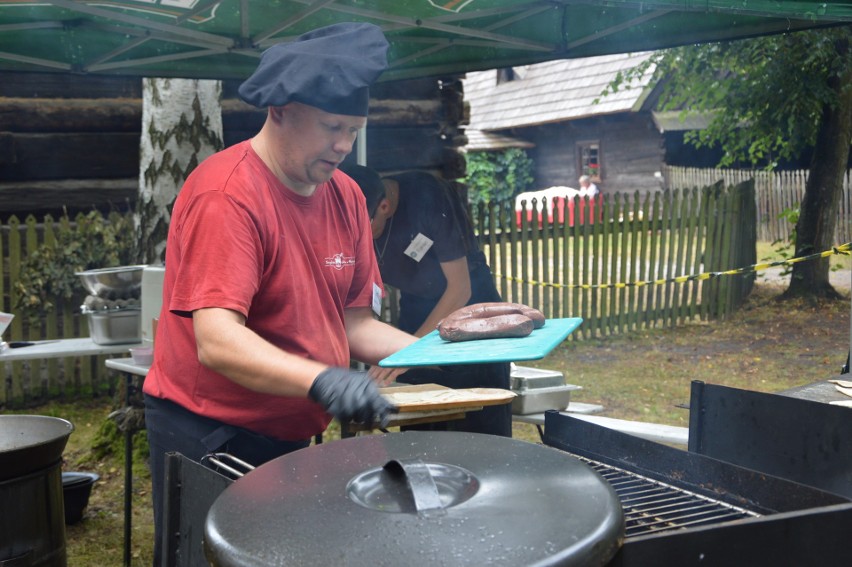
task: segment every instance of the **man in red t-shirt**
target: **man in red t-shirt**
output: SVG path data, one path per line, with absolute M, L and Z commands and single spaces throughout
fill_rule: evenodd
M 372 312 L 380 305 L 382 284 L 375 258 L 365 201 L 359 187 L 336 168 L 351 151 L 357 132 L 367 124 L 368 88 L 386 67 L 387 42 L 378 27 L 368 24 L 338 24 L 307 33 L 291 43 L 276 45 L 265 52 L 256 71 L 238 89 L 242 100 L 267 110 L 266 122 L 257 136 L 209 157 L 190 174 L 174 204 L 167 242 L 162 313 L 158 321 L 154 362 L 144 384 L 155 516 L 155 565 L 160 565 L 165 453 L 174 451 L 197 461 L 210 452 L 225 451 L 255 465 L 308 445 L 312 437 L 324 431 L 333 416 L 344 422 L 382 423 L 394 408 L 379 394 L 377 386 L 390 382 L 400 372 L 375 367 L 375 363 L 417 339 L 375 319 Z M 350 357 L 373 365 L 369 373 L 350 370 Z

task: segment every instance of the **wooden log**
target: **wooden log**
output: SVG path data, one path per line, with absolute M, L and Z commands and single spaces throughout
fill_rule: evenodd
M 442 80 L 435 77 L 428 77 L 424 78 L 379 82 L 370 87 L 371 99 L 391 99 L 420 100 L 437 99 L 442 85 Z M 238 99 L 238 88 L 242 81 L 234 80 L 224 80 L 222 84 L 223 99 Z
M 139 133 L 111 133 L 105 134 L 83 133 L 30 134 L 14 133 L 13 138 L 15 153 L 13 161 L 3 166 L 0 175 L 4 181 L 29 181 L 43 179 L 103 178 L 125 178 L 139 175 Z
M 449 119 L 447 112 L 446 104 L 440 100 L 371 99 L 369 107 L 368 129 L 377 126 L 425 126 L 446 123 Z M 266 110 L 255 108 L 237 99 L 223 99 L 222 103 L 223 121 L 223 127 L 226 131 L 232 129 L 257 131 L 262 126 L 266 116 Z
M 142 99 L 118 98 L 114 99 L 6 98 L 0 98 L 0 122 L 5 130 L 17 132 L 106 132 L 114 131 L 131 132 L 141 132 Z M 369 126 L 412 126 L 450 123 L 459 111 L 440 100 L 407 100 L 384 99 L 370 101 Z M 263 124 L 266 116 L 266 110 L 256 108 L 235 99 L 223 99 L 222 104 L 223 129 L 258 131 Z
M 446 179 L 458 179 L 467 176 L 466 163 L 466 159 L 464 154 L 456 148 L 445 147 L 442 152 L 442 176 Z
M 441 83 L 439 79 L 435 77 L 428 77 L 424 78 L 380 82 L 371 86 L 370 91 L 371 98 L 376 99 L 396 99 L 419 100 L 429 100 L 439 98 L 439 91 L 441 87 Z
M 119 98 L 107 99 L 14 98 L 0 98 L 0 122 L 6 130 L 20 132 L 85 132 L 130 131 L 141 133 L 142 103 L 140 99 Z
M 0 158 L 3 164 L 2 175 L 5 180 L 29 181 L 41 179 L 86 178 L 98 177 L 119 178 L 138 175 L 138 161 L 139 133 L 67 133 L 43 134 L 13 133 L 3 136 L 0 146 Z M 456 172 L 463 161 L 453 154 L 448 154 L 450 162 L 444 166 L 444 148 L 457 146 L 461 140 L 455 137 L 446 140 L 437 128 L 390 128 L 374 127 L 368 132 L 368 149 L 370 162 L 387 169 L 409 169 L 432 168 Z M 259 128 L 240 131 L 229 129 L 226 133 L 225 142 L 228 146 L 253 136 Z
M 131 178 L 107 179 L 68 179 L 45 181 L 0 182 L 0 211 L 4 215 L 37 213 L 55 211 L 61 211 L 63 207 L 75 212 L 106 207 L 125 210 L 134 204 L 138 196 L 138 176 Z
M 458 128 L 461 125 L 469 123 L 469 105 L 465 106 L 463 91 L 463 85 L 460 80 L 449 80 L 443 82 L 440 95 L 444 118 L 444 122 L 454 128 Z
M 4 72 L 0 73 L 0 97 L 82 98 L 100 99 L 105 98 L 141 98 L 142 88 L 142 79 L 138 77 L 79 75 L 64 73 Z
M 0 166 L 13 163 L 16 155 L 15 148 L 14 137 L 11 132 L 0 132 Z
M 367 150 L 368 162 L 373 167 L 379 170 L 434 169 L 443 169 L 444 150 L 447 141 L 441 139 L 440 132 L 435 128 L 375 128 L 368 133 L 367 142 Z

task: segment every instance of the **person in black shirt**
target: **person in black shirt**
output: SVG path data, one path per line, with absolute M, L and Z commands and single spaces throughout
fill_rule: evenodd
M 400 291 L 399 329 L 421 337 L 434 330 L 439 321 L 457 309 L 475 303 L 502 301 L 483 253 L 478 249 L 467 213 L 457 194 L 443 181 L 426 172 L 416 171 L 381 178 L 376 172 L 366 167 L 350 165 L 340 168 L 358 183 L 365 195 L 370 216 L 376 253 L 383 281 Z M 435 383 L 455 388 L 487 387 L 510 389 L 510 363 L 490 363 L 428 368 L 414 368 L 399 377 L 398 381 L 412 384 Z M 511 437 L 511 406 L 506 404 L 468 413 L 466 419 L 411 427 L 419 429 L 443 429 L 493 434 Z

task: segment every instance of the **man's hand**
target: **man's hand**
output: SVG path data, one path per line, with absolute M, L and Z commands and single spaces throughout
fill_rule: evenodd
M 378 422 L 382 427 L 387 425 L 390 414 L 398 410 L 395 406 L 382 397 L 372 379 L 364 372 L 330 366 L 316 377 L 308 393 L 309 398 L 323 406 L 327 412 L 343 423 L 355 422 L 371 425 Z

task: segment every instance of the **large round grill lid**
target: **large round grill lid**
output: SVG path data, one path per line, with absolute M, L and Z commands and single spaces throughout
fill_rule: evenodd
M 623 514 L 615 491 L 590 467 L 569 454 L 551 448 L 517 440 L 471 433 L 415 431 L 353 438 L 310 447 L 270 461 L 233 483 L 216 499 L 208 514 L 205 527 L 205 553 L 213 566 L 325 565 L 374 566 L 507 565 L 604 565 L 615 554 L 623 538 Z

